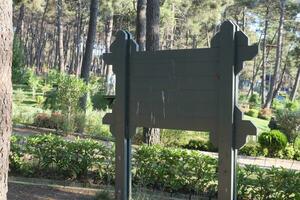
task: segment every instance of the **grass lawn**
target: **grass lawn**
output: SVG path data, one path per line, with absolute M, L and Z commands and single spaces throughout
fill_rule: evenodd
M 262 133 L 263 132 L 268 131 L 270 130 L 268 126 L 269 121 L 267 120 L 265 120 L 257 118 L 252 117 L 245 115 L 244 114 L 244 119 L 247 120 L 248 120 L 252 121 L 257 128 L 258 129 L 258 133 Z

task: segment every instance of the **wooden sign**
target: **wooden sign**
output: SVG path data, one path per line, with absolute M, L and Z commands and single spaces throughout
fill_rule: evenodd
M 112 109 L 112 113 L 108 114 L 104 117 L 104 123 L 111 125 L 111 131 L 116 138 L 116 193 L 117 199 L 129 199 L 131 194 L 130 166 L 131 154 L 131 138 L 136 132 L 136 127 L 144 127 L 204 131 L 210 132 L 210 139 L 219 150 L 219 178 L 218 193 L 219 199 L 234 199 L 235 189 L 235 173 L 236 151 L 245 144 L 247 135 L 256 135 L 256 128 L 251 122 L 242 120 L 242 114 L 237 106 L 238 74 L 243 68 L 243 61 L 252 59 L 258 52 L 258 46 L 248 46 L 248 38 L 238 27 L 230 21 L 226 21 L 221 25 L 220 30 L 212 39 L 211 48 L 175 50 L 168 50 L 149 52 L 138 52 L 138 46 L 127 31 L 119 31 L 114 42 L 111 46 L 111 53 L 104 55 L 104 59 L 107 64 L 113 65 L 113 70 L 116 75 L 116 95 Z

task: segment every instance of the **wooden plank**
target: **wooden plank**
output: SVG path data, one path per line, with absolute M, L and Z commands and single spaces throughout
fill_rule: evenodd
M 233 121 L 234 103 L 235 80 L 234 71 L 235 49 L 235 43 L 234 39 L 235 33 L 235 27 L 230 21 L 226 21 L 221 25 L 220 36 L 220 61 L 219 70 L 221 77 L 218 88 L 219 92 L 219 102 L 218 104 L 219 114 L 217 131 L 218 141 L 219 157 L 218 170 L 218 200 L 229 200 L 234 199 L 234 192 L 235 160 L 235 151 L 233 148 Z
M 133 53 L 131 57 L 131 61 L 137 62 L 141 61 L 148 62 L 155 60 L 164 61 L 162 60 L 186 61 L 188 62 L 192 60 L 193 61 L 203 62 L 210 61 L 215 61 L 217 57 L 218 59 L 219 57 L 219 53 L 218 48 L 203 48 L 199 49 L 191 49 L 171 50 L 154 51 L 150 52 L 139 52 Z
M 217 86 L 218 77 L 217 75 L 215 76 L 207 77 L 187 78 L 178 78 L 174 79 L 162 78 L 154 77 L 156 78 L 132 78 L 131 84 L 131 88 L 132 94 L 134 94 L 141 91 L 142 90 L 161 90 L 168 91 L 174 90 L 178 91 L 183 90 L 191 90 L 198 91 L 202 90 L 204 91 L 211 90 L 215 90 Z
M 137 77 L 142 78 L 152 78 L 152 77 L 173 79 L 178 77 L 193 78 L 209 76 L 212 76 L 216 74 L 218 63 L 217 61 L 202 62 L 194 61 L 186 61 L 178 60 L 178 61 L 170 59 L 171 60 L 162 60 L 142 61 L 138 62 L 134 61 L 131 65 L 131 74 L 133 78 Z

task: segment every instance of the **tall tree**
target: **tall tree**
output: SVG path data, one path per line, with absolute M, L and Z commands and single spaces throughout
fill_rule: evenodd
M 160 0 L 147 0 L 146 17 L 147 24 L 146 25 L 146 50 L 149 51 L 155 51 L 160 49 L 160 42 L 159 38 L 160 34 L 159 24 L 160 20 Z
M 160 26 L 160 0 L 147 0 L 146 17 L 147 24 L 146 25 L 146 51 L 156 51 L 160 49 L 159 37 L 160 35 L 159 24 Z M 145 128 L 147 127 L 143 128 L 144 142 L 150 145 L 152 144 L 156 144 L 160 142 L 160 129 L 154 128 Z
M 81 71 L 81 79 L 82 77 L 87 84 L 89 81 L 90 70 L 92 61 L 94 45 L 95 41 L 97 26 L 97 20 L 98 12 L 99 0 L 91 0 L 90 9 L 90 16 L 88 33 L 85 52 L 83 59 Z M 81 106 L 84 111 L 86 110 L 87 100 L 87 95 L 86 93 L 82 99 Z
M 62 0 L 56 0 L 56 7 L 57 23 L 57 30 L 58 46 L 57 50 L 58 52 L 58 58 L 59 70 L 62 74 L 65 70 L 64 63 L 64 50 L 63 33 L 63 26 L 62 22 L 63 8 L 63 4 Z
M 263 46 L 262 57 L 262 71 L 261 88 L 261 105 L 264 105 L 265 101 L 265 82 L 266 72 L 267 55 L 267 38 L 268 34 L 269 20 L 269 4 L 266 4 L 265 19 L 263 42 L 262 41 Z
M 139 45 L 139 50 L 141 51 L 145 51 L 146 37 L 146 14 L 147 0 L 138 0 L 137 3 L 137 11 L 136 28 L 136 38 L 137 42 Z
M 19 38 L 22 39 L 23 27 L 23 23 L 25 11 L 25 6 L 24 2 L 22 2 L 20 7 L 19 14 L 16 24 L 15 35 L 18 35 Z
M 10 137 L 12 129 L 12 125 L 11 121 L 12 117 L 12 90 L 11 75 L 12 53 L 13 38 L 12 5 L 12 0 L 2 0 L 0 3 L 0 36 L 1 34 L 0 41 L 0 200 L 7 200 L 8 182 L 9 154 L 10 150 Z
M 297 91 L 299 90 L 300 76 L 300 66 L 298 66 L 298 68 L 294 83 L 292 89 L 291 95 L 290 96 L 290 100 L 293 101 L 295 100 L 297 95 Z
M 279 22 L 277 39 L 276 56 L 274 70 L 273 76 L 271 80 L 270 89 L 267 96 L 266 101 L 263 107 L 264 108 L 270 108 L 273 98 L 276 85 L 278 77 L 278 73 L 280 68 L 281 62 L 282 53 L 283 35 L 283 29 L 285 12 L 285 8 L 286 0 L 280 0 L 280 15 Z

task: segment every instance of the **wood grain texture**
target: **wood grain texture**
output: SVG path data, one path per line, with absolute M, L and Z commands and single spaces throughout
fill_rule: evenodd
M 8 188 L 7 184 L 9 163 L 9 157 L 10 147 L 9 142 L 12 129 L 11 124 L 12 116 L 12 92 L 11 75 L 12 53 L 13 34 L 12 23 L 12 1 L 8 0 L 3 0 L 5 1 L 0 1 L 0 63 L 0 199 L 3 200 L 7 199 L 7 192 Z

